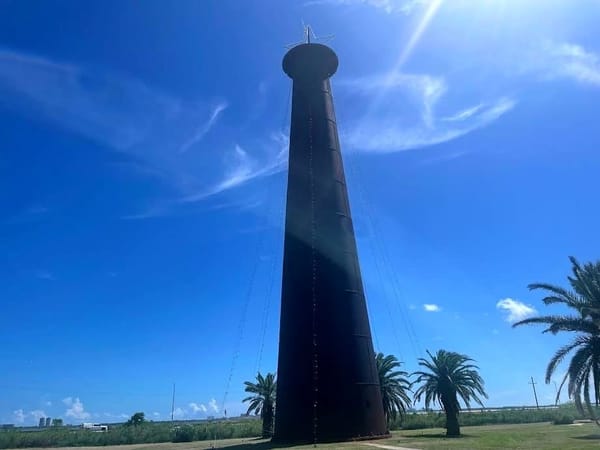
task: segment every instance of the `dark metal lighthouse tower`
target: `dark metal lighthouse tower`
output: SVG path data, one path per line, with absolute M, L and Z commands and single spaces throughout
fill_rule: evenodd
M 274 440 L 281 442 L 306 442 L 346 440 L 387 434 L 371 335 L 346 187 L 329 78 L 335 73 L 338 65 L 337 56 L 328 46 L 309 42 L 290 49 L 283 59 L 283 69 L 293 80 L 288 183 L 279 348 L 277 401 Z

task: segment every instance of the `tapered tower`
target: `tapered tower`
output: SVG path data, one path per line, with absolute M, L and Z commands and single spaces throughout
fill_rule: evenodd
M 288 180 L 279 346 L 277 399 L 274 440 L 280 442 L 322 442 L 381 436 L 387 434 L 371 335 L 348 198 L 329 78 L 337 71 L 338 58 L 330 48 L 322 44 L 306 43 L 291 48 L 283 59 L 283 70 L 293 81 Z

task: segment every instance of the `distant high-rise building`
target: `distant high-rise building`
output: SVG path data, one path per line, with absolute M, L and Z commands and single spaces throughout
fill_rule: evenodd
M 40 417 L 38 426 L 41 428 L 45 427 L 45 419 L 44 417 Z
M 52 419 L 50 417 L 46 417 L 48 418 L 45 418 L 45 425 L 46 427 L 50 427 L 52 423 Z
M 316 442 L 346 440 L 387 435 L 377 371 L 347 191 L 329 78 L 337 71 L 338 58 L 330 48 L 322 44 L 306 43 L 291 48 L 283 59 L 283 71 L 293 79 L 292 107 L 289 150 L 289 163 L 277 380 L 277 407 L 275 421 L 274 440 L 278 442 Z

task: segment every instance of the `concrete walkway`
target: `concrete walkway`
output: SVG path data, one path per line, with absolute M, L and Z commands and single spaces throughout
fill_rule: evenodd
M 366 445 L 382 449 L 391 450 L 419 450 L 417 449 L 404 447 L 389 445 L 374 443 L 363 443 Z

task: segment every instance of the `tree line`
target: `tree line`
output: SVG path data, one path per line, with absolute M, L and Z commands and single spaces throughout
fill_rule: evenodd
M 375 359 L 378 375 L 384 414 L 389 427 L 390 422 L 405 414 L 413 403 L 410 393 L 416 384 L 417 388 L 414 392 L 414 401 L 418 403 L 423 397 L 426 408 L 435 403 L 440 405 L 445 412 L 447 436 L 460 436 L 458 414 L 461 409 L 459 398 L 469 407 L 472 400 L 482 405 L 481 397 L 487 398 L 484 388 L 484 382 L 478 373 L 478 368 L 468 356 L 450 351 L 440 350 L 435 354 L 428 353 L 428 359 L 420 358 L 418 363 L 423 369 L 410 375 L 401 369 L 401 362 L 393 355 L 377 354 Z M 274 374 L 270 373 L 264 376 L 258 372 L 255 382 L 245 381 L 245 391 L 253 394 L 242 401 L 250 403 L 247 413 L 259 414 L 263 422 L 262 437 L 272 437 L 275 413 L 276 397 L 276 383 Z M 413 382 L 409 381 L 409 376 L 417 377 Z
M 569 289 L 547 283 L 534 283 L 527 286 L 531 290 L 542 290 L 548 294 L 541 300 L 548 306 L 556 304 L 564 305 L 571 310 L 571 314 L 538 316 L 516 322 L 513 327 L 530 324 L 542 324 L 547 326 L 543 333 L 569 332 L 575 335 L 571 343 L 559 349 L 550 361 L 546 370 L 545 383 L 549 383 L 558 366 L 569 354 L 573 353 L 566 373 L 557 391 L 557 401 L 565 383 L 570 397 L 574 401 L 577 412 L 598 422 L 589 392 L 593 392 L 596 408 L 600 403 L 600 262 L 581 264 L 571 256 L 572 275 L 568 277 Z M 441 349 L 434 354 L 427 351 L 427 358 L 419 358 L 418 363 L 421 369 L 409 375 L 395 356 L 378 353 L 375 358 L 378 374 L 384 413 L 388 424 L 405 415 L 412 404 L 423 400 L 426 409 L 435 404 L 440 406 L 445 415 L 446 435 L 452 437 L 460 436 L 459 414 L 461 410 L 461 401 L 468 409 L 472 401 L 483 406 L 482 398 L 487 398 L 483 380 L 473 359 L 466 355 Z M 262 437 L 272 437 L 276 405 L 276 377 L 272 372 L 264 376 L 258 372 L 255 382 L 245 381 L 245 391 L 252 394 L 242 401 L 249 402 L 248 414 L 253 413 L 262 417 Z

